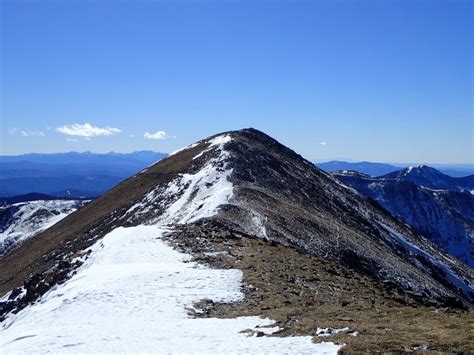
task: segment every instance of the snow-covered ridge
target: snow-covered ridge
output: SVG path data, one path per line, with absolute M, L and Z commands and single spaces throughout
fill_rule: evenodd
M 191 144 L 187 146 L 180 148 L 172 152 L 168 155 L 168 157 L 172 156 L 182 151 L 193 148 L 199 144 L 198 142 Z
M 229 179 L 232 174 L 232 169 L 228 167 L 229 152 L 224 149 L 225 144 L 232 140 L 231 135 L 221 135 L 204 142 L 209 145 L 205 150 L 193 157 L 194 161 L 211 151 L 213 155 L 195 174 L 180 174 L 164 188 L 160 186 L 148 193 L 143 200 L 133 206 L 125 214 L 129 216 L 137 216 L 149 212 L 154 204 L 158 204 L 161 208 L 165 209 L 165 213 L 154 221 L 166 224 L 176 223 L 180 224 L 191 223 L 203 218 L 210 217 L 217 213 L 219 206 L 229 203 L 233 195 L 233 186 Z M 189 146 L 180 151 L 193 147 Z
M 310 336 L 300 337 L 256 337 L 252 335 L 263 326 L 270 326 L 265 333 L 270 333 L 279 327 L 271 327 L 274 321 L 257 317 L 242 317 L 231 319 L 199 318 L 193 319 L 188 316 L 187 309 L 192 308 L 194 303 L 205 298 L 218 302 L 231 302 L 240 300 L 243 296 L 240 290 L 242 274 L 241 270 L 227 270 L 211 269 L 189 261 L 190 256 L 176 251 L 162 241 L 161 236 L 168 230 L 163 225 L 116 228 L 91 247 L 91 255 L 71 279 L 47 292 L 40 301 L 24 309 L 15 315 L 10 314 L 0 329 L 0 347 L 3 353 L 27 353 L 33 349 L 37 353 L 68 353 L 72 352 L 91 353 L 127 353 L 131 352 L 190 353 L 295 353 L 303 354 L 335 353 L 342 347 L 329 342 L 314 344 Z
M 233 186 L 229 179 L 232 173 L 232 169 L 227 169 L 227 160 L 230 154 L 224 150 L 224 145 L 232 140 L 230 135 L 222 135 L 205 142 L 209 144 L 208 148 L 197 155 L 192 159 L 194 160 L 202 156 L 209 151 L 215 151 L 216 157 L 209 160 L 206 165 L 195 174 L 183 174 L 173 181 L 168 185 L 167 192 L 180 197 L 173 202 L 168 208 L 166 214 L 160 219 L 166 223 L 178 223 L 180 224 L 191 223 L 203 218 L 210 217 L 216 214 L 219 206 L 228 203 L 233 194 Z
M 178 153 L 186 150 L 191 149 L 197 146 L 201 143 L 207 144 L 211 145 L 207 148 L 210 148 L 214 146 L 218 146 L 222 148 L 224 144 L 231 141 L 232 139 L 230 135 L 231 134 L 223 134 L 216 136 L 213 138 L 199 142 L 194 143 L 184 147 L 178 149 L 172 152 L 168 155 L 168 157 L 172 156 Z M 198 158 L 201 154 L 196 155 L 194 159 Z
M 45 230 L 55 224 L 68 215 L 84 205 L 89 201 L 77 200 L 39 200 L 35 201 L 23 202 L 5 206 L 0 208 L 0 256 L 19 243 Z
M 225 144 L 233 140 L 229 134 L 223 134 L 225 135 L 220 135 L 213 138 L 205 142 L 205 143 L 209 144 L 208 148 L 200 153 L 193 157 L 193 160 L 198 158 L 207 152 L 215 148 L 216 148 L 221 151 L 221 154 L 228 156 L 227 152 L 225 152 L 224 147 Z

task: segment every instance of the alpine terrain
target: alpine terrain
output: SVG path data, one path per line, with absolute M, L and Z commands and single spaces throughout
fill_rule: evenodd
M 465 262 L 470 266 L 474 268 L 474 191 L 472 183 L 474 176 L 469 176 L 461 178 L 454 178 L 447 176 L 432 168 L 425 166 L 411 167 L 398 172 L 379 177 L 372 177 L 352 171 L 344 171 L 334 172 L 333 175 L 341 181 L 357 190 L 360 194 L 375 201 L 391 213 L 419 231 L 443 250 Z
M 5 352 L 23 352 L 33 349 L 40 352 L 247 352 L 316 353 L 344 351 L 411 351 L 416 350 L 467 351 L 474 349 L 474 342 L 470 336 L 471 308 L 474 301 L 473 269 L 440 249 L 420 233 L 278 142 L 254 128 L 214 135 L 176 152 L 123 182 L 43 232 L 28 239 L 0 260 L 1 327 L 0 345 Z
M 439 189 L 461 191 L 467 191 L 474 190 L 474 175 L 471 175 L 457 178 L 446 175 L 431 167 L 425 165 L 421 165 L 417 167 L 411 166 L 405 169 L 393 172 L 380 177 L 384 179 L 391 179 L 409 181 L 417 184 L 418 185 L 433 189 Z
M 87 203 L 87 200 L 63 200 L 49 199 L 47 200 L 41 199 L 8 204 L 0 207 L 0 256 L 4 255 L 23 241 L 39 233 L 53 225 Z

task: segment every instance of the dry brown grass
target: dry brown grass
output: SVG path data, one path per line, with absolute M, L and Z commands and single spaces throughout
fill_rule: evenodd
M 182 250 L 193 253 L 197 261 L 204 262 L 212 266 L 237 268 L 243 271 L 245 284 L 254 286 L 245 288 L 246 298 L 242 303 L 214 305 L 205 312 L 205 316 L 220 317 L 232 317 L 250 315 L 259 315 L 274 319 L 283 330 L 277 336 L 314 335 L 317 328 L 335 327 L 339 328 L 348 327 L 359 334 L 355 337 L 348 334 L 340 334 L 327 337 L 314 337 L 314 341 L 329 341 L 348 344 L 342 351 L 378 351 L 389 352 L 412 351 L 418 346 L 427 345 L 431 351 L 452 352 L 469 352 L 474 350 L 474 331 L 471 311 L 432 308 L 418 304 L 408 296 L 376 283 L 371 279 L 354 271 L 345 269 L 335 264 L 280 245 L 271 245 L 263 241 L 245 236 L 233 237 L 238 234 L 225 232 L 197 240 L 198 232 L 194 230 L 170 236 L 170 240 Z M 224 252 L 214 257 L 205 256 L 202 251 Z

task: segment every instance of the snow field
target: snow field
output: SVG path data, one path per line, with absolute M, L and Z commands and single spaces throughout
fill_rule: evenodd
M 341 346 L 328 342 L 316 344 L 311 342 L 311 337 L 261 337 L 249 336 L 243 331 L 273 324 L 271 320 L 258 317 L 241 317 L 233 319 L 200 318 L 194 319 L 188 316 L 186 308 L 191 308 L 193 303 L 205 298 L 218 302 L 239 301 L 243 296 L 240 290 L 242 273 L 238 270 L 223 270 L 211 269 L 189 261 L 191 256 L 176 251 L 160 239 L 166 228 L 158 226 L 139 226 L 128 228 L 118 227 L 91 247 L 92 253 L 78 271 L 69 281 L 52 289 L 37 303 L 14 315 L 9 316 L 0 329 L 0 346 L 2 353 L 48 353 L 72 353 L 76 352 L 127 353 L 131 352 L 164 353 L 295 353 L 303 354 L 336 353 Z

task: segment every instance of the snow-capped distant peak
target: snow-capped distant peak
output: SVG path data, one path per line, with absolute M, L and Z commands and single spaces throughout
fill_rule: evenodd
M 428 172 L 433 169 L 429 167 L 426 165 L 422 164 L 415 167 L 416 166 L 410 166 L 405 169 L 403 175 L 406 176 L 413 173 L 418 174 L 420 174 L 424 172 Z
M 0 256 L 12 249 L 19 243 L 45 230 L 56 223 L 88 202 L 81 200 L 39 200 L 35 201 L 23 202 L 0 207 Z

